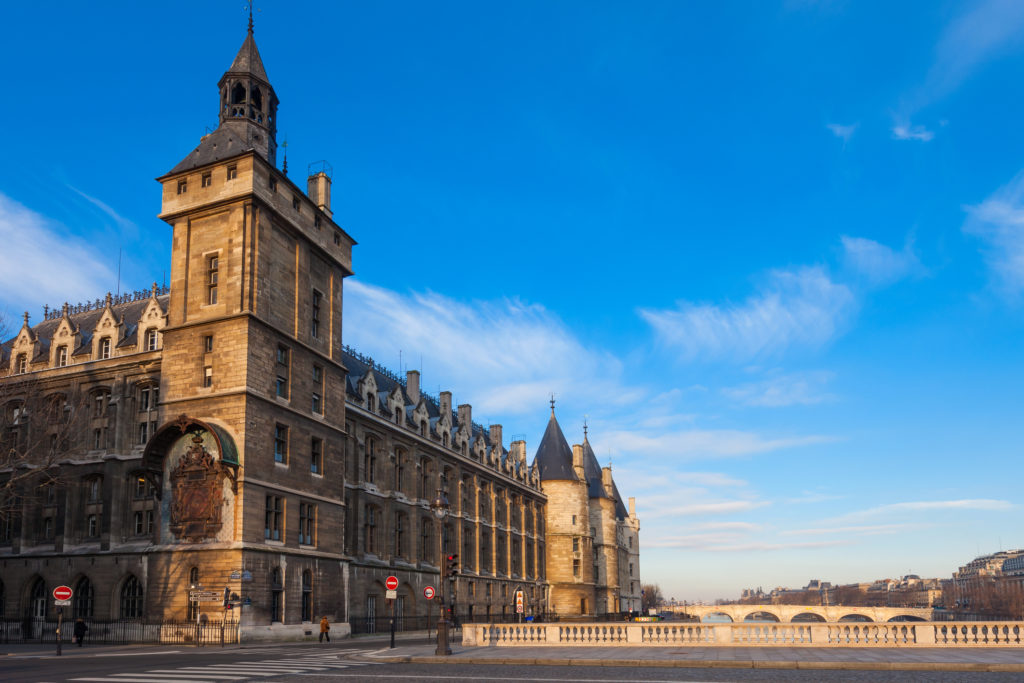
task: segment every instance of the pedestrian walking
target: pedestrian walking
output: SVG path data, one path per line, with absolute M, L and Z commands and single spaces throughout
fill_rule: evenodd
M 75 622 L 73 629 L 73 634 L 74 640 L 80 648 L 83 646 L 84 636 L 89 629 L 88 627 L 82 618 L 78 618 Z
M 329 633 L 330 627 L 327 617 L 323 616 L 320 622 L 320 631 L 319 642 L 323 642 L 325 638 L 329 643 L 330 641 Z

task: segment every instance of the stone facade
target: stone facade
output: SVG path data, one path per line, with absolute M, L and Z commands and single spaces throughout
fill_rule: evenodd
M 474 424 L 470 405 L 453 405 L 450 391 L 434 397 L 421 392 L 418 372 L 397 376 L 342 344 L 343 279 L 352 274 L 352 239 L 332 218 L 328 168 L 312 172 L 303 190 L 275 165 L 277 97 L 265 73 L 251 30 L 219 86 L 220 125 L 163 178 L 161 218 L 171 227 L 170 286 L 45 312 L 43 321 L 30 326 L 28 313 L 19 332 L 0 347 L 0 405 L 5 449 L 28 449 L 29 441 L 56 455 L 54 467 L 20 480 L 0 505 L 0 618 L 53 617 L 52 587 L 66 583 L 76 591 L 71 615 L 95 619 L 229 619 L 240 623 L 244 638 L 303 637 L 324 614 L 344 633 L 350 618 L 372 630 L 388 613 L 383 579 L 394 574 L 400 583 L 394 612 L 406 618 L 436 614 L 437 603 L 422 598 L 426 585 L 454 598 L 459 619 L 513 618 L 520 590 L 525 614 L 625 611 L 633 598 L 625 566 L 638 573 L 636 515 L 625 513 L 608 469 L 600 502 L 574 482 L 544 481 L 537 462 L 529 466 L 525 441 L 504 445 L 501 426 Z M 189 590 L 227 590 L 230 605 L 189 602 Z M 450 586 L 438 586 L 440 562 L 454 554 L 459 571 Z M 441 525 L 429 505 L 442 493 L 451 510 Z M 15 469 L 0 469 L 0 484 L 13 480 Z M 585 439 L 580 468 L 594 458 Z M 549 587 L 550 574 L 558 576 L 558 591 Z M 35 395 L 46 409 L 29 408 Z

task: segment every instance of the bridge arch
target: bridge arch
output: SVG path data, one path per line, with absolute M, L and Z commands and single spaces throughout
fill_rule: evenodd
M 838 622 L 874 622 L 874 619 L 866 615 L 855 613 L 850 613 L 839 617 Z
M 722 611 L 717 611 L 715 612 L 708 612 L 701 617 L 701 622 L 716 622 L 720 623 L 725 622 L 733 622 L 734 620 L 730 615 Z
M 825 616 L 812 612 L 800 612 L 793 616 L 790 621 L 793 623 L 805 623 L 810 622 L 817 623 L 826 622 Z
M 890 622 L 922 622 L 927 620 L 917 615 L 905 614 L 900 614 L 889 618 L 887 621 Z
M 771 612 L 761 610 L 759 611 L 754 611 L 747 614 L 743 617 L 742 621 L 746 623 L 754 622 L 757 623 L 774 622 L 776 623 L 781 621 L 779 617 Z

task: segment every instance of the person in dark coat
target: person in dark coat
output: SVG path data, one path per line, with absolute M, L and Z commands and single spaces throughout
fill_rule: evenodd
M 79 618 L 75 622 L 73 629 L 73 634 L 75 642 L 81 647 L 83 646 L 84 636 L 89 629 L 83 619 Z

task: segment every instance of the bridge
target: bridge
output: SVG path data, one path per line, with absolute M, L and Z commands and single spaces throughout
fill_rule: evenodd
M 741 622 L 748 621 L 807 622 L 879 622 L 902 621 L 930 621 L 934 612 L 929 608 L 915 608 L 839 606 L 775 605 L 733 605 L 702 605 L 668 606 L 668 611 L 697 618 L 701 621 L 722 621 Z

